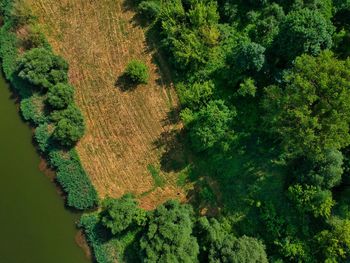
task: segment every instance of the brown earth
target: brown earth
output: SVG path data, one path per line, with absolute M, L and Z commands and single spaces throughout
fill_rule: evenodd
M 70 64 L 69 77 L 71 82 L 76 88 L 76 101 L 86 117 L 87 130 L 86 134 L 77 147 L 82 163 L 101 197 L 109 196 L 118 197 L 127 192 L 132 192 L 140 197 L 142 207 L 150 209 L 170 198 L 186 199 L 184 191 L 176 186 L 177 174 L 170 169 L 159 173 L 165 182 L 163 187 L 155 187 L 151 173 L 147 170 L 147 166 L 161 167 L 161 159 L 168 147 L 172 148 L 172 140 L 170 135 L 181 128 L 181 124 L 172 124 L 169 118 L 171 111 L 177 107 L 178 102 L 174 89 L 170 83 L 166 65 L 162 66 L 162 77 L 153 60 L 156 56 L 161 61 L 160 57 L 146 43 L 145 32 L 137 23 L 134 13 L 124 0 L 27 0 L 31 6 L 51 44 L 55 52 L 63 56 Z M 150 68 L 150 83 L 136 88 L 125 86 L 120 77 L 127 64 L 132 58 L 144 61 Z

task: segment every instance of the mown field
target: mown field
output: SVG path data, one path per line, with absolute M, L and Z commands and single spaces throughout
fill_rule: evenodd
M 84 167 L 101 197 L 107 196 L 118 197 L 127 192 L 132 192 L 139 197 L 142 207 L 150 209 L 169 198 L 185 199 L 185 193 L 179 186 L 177 173 L 170 167 L 165 167 L 167 151 L 175 146 L 172 134 L 181 128 L 181 124 L 173 124 L 171 120 L 172 111 L 177 108 L 178 102 L 175 92 L 166 69 L 166 65 L 162 66 L 161 74 L 153 59 L 162 60 L 146 43 L 145 32 L 138 24 L 134 13 L 125 1 L 107 0 L 27 0 L 40 22 L 55 52 L 63 56 L 70 63 L 69 77 L 71 82 L 76 88 L 76 101 L 86 117 L 87 133 L 78 145 L 77 149 Z M 125 86 L 120 77 L 128 62 L 135 58 L 147 62 L 151 75 L 149 83 L 136 88 Z M 180 145 L 175 154 L 175 162 L 184 162 Z

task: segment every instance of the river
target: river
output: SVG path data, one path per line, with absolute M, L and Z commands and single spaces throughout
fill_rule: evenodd
M 32 143 L 32 133 L 28 125 L 21 120 L 7 85 L 1 75 L 0 78 L 0 185 L 0 263 L 86 263 L 90 262 L 75 241 L 78 232 L 75 225 L 80 215 L 65 209 L 63 200 L 58 193 L 54 183 L 39 170 L 40 159 Z

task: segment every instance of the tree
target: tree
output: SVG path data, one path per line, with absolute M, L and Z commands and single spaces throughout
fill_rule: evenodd
M 112 233 L 114 235 L 118 234 L 125 230 L 132 225 L 136 225 L 139 226 L 144 224 L 146 219 L 146 212 L 142 209 L 138 207 L 138 203 L 131 194 L 127 194 L 118 199 L 107 198 L 103 201 L 102 205 L 101 220 L 104 226 L 106 226 Z
M 159 206 L 152 214 L 140 241 L 141 253 L 141 262 L 150 262 L 154 263 L 159 262 L 165 263 L 188 262 L 198 262 L 197 258 L 199 250 L 196 238 L 192 236 L 193 220 L 193 212 L 191 207 L 187 205 L 181 205 L 176 201 L 169 201 L 164 204 Z
M 257 239 L 245 236 L 237 238 L 230 232 L 229 227 L 225 222 L 221 223 L 215 219 L 210 219 L 210 222 L 207 218 L 203 217 L 199 219 L 199 232 L 202 257 L 202 262 L 217 263 L 268 263 L 264 245 Z
M 74 105 L 69 105 L 67 109 L 54 111 L 51 115 L 51 120 L 55 122 L 56 126 L 53 133 L 53 138 L 57 141 L 63 146 L 68 147 L 72 146 L 81 139 L 84 134 L 85 130 L 85 125 L 83 116 L 78 108 Z
M 62 82 L 67 83 L 67 74 L 68 66 L 64 59 L 59 56 L 55 55 L 50 51 L 46 49 L 42 48 L 33 48 L 25 53 L 19 60 L 17 69 L 19 77 L 27 81 L 31 84 L 40 89 L 47 89 L 58 83 Z
M 350 118 L 350 59 L 343 61 L 337 60 L 330 51 L 324 51 L 317 58 L 307 55 L 303 55 L 296 60 L 292 69 L 284 75 L 282 87 L 271 86 L 266 89 L 266 97 L 263 103 L 264 107 L 267 111 L 266 119 L 272 126 L 272 131 L 279 134 L 285 149 L 287 153 L 295 156 L 299 154 L 306 155 L 315 158 L 315 155 L 320 155 L 327 149 L 340 149 L 350 144 L 349 126 Z
M 55 109 L 63 109 L 67 107 L 73 102 L 74 96 L 74 89 L 71 85 L 62 83 L 59 83 L 54 86 L 50 88 L 48 94 L 47 101 L 50 106 Z
M 195 150 L 198 152 L 205 151 L 219 143 L 229 142 L 233 136 L 233 132 L 231 128 L 233 119 L 236 115 L 236 111 L 228 108 L 222 100 L 215 100 L 209 102 L 207 106 L 203 107 L 194 118 L 192 126 L 190 129 L 190 136 L 192 144 Z
M 331 214 L 331 210 L 335 203 L 332 197 L 332 193 L 327 190 L 322 190 L 314 186 L 296 184 L 288 188 L 288 196 L 293 202 L 301 213 L 310 212 L 316 217 L 323 217 L 328 218 Z
M 334 28 L 330 21 L 323 16 L 318 10 L 311 10 L 307 8 L 303 8 L 289 13 L 281 25 L 279 34 L 276 39 L 275 48 L 278 56 L 284 60 L 284 62 L 291 62 L 296 57 L 305 53 L 315 56 L 317 56 L 322 50 L 331 48 L 332 44 L 332 35 L 334 31 Z
M 130 80 L 131 81 L 136 84 L 142 84 L 140 83 L 147 84 L 149 79 L 149 74 L 147 65 L 140 61 L 136 60 L 132 60 L 127 66 L 126 71 L 125 69 L 125 74 Z
M 342 153 L 338 150 L 334 150 L 326 149 L 322 156 L 319 160 L 315 162 L 314 167 L 307 176 L 307 181 L 313 184 L 326 189 L 330 189 L 339 184 L 343 173 L 343 157 Z
M 82 126 L 79 122 L 78 124 L 64 118 L 59 121 L 56 126 L 53 133 L 53 138 L 58 141 L 61 145 L 67 147 L 71 147 L 75 145 L 83 136 L 85 131 L 85 126 Z
M 350 220 L 343 220 L 334 216 L 329 222 L 331 229 L 329 230 L 324 230 L 315 236 L 315 240 L 319 243 L 317 244 L 318 252 L 322 255 L 322 259 L 326 262 L 345 262 L 349 259 L 350 255 Z
M 151 21 L 157 18 L 160 13 L 161 9 L 160 3 L 156 1 L 142 1 L 138 6 L 138 10 L 141 14 L 142 15 L 149 20 L 151 20 Z
M 209 100 L 213 94 L 213 90 L 215 89 L 215 84 L 211 81 L 206 81 L 202 83 L 196 82 L 192 84 L 188 85 L 181 85 L 181 84 L 177 86 L 178 93 L 182 104 L 187 106 L 192 109 L 198 108 L 204 104 L 206 104 Z
M 239 48 L 237 56 L 235 65 L 239 68 L 241 72 L 256 72 L 260 71 L 264 64 L 265 60 L 265 54 L 264 56 L 265 49 L 264 47 L 256 43 L 252 42 L 247 42 L 249 43 L 242 43 L 240 47 Z

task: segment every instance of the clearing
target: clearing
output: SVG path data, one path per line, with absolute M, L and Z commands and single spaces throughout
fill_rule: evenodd
M 182 128 L 180 124 L 172 124 L 171 119 L 171 112 L 177 108 L 178 100 L 168 75 L 161 75 L 153 61 L 154 57 L 161 59 L 146 43 L 145 32 L 136 22 L 134 13 L 125 0 L 27 0 L 36 15 L 55 52 L 63 56 L 70 63 L 69 80 L 76 88 L 76 101 L 86 117 L 87 133 L 77 147 L 82 163 L 101 197 L 109 196 L 118 197 L 127 192 L 132 192 L 140 198 L 142 208 L 150 209 L 170 198 L 185 200 L 186 195 L 183 189 L 177 186 L 177 173 L 172 169 L 161 168 L 168 150 L 174 148 L 172 135 Z M 138 59 L 147 63 L 151 71 L 149 84 L 140 86 L 135 89 L 127 89 L 117 82 L 130 59 Z M 182 163 L 183 155 L 179 149 L 176 154 Z M 162 71 L 166 71 L 166 65 L 162 66 Z

